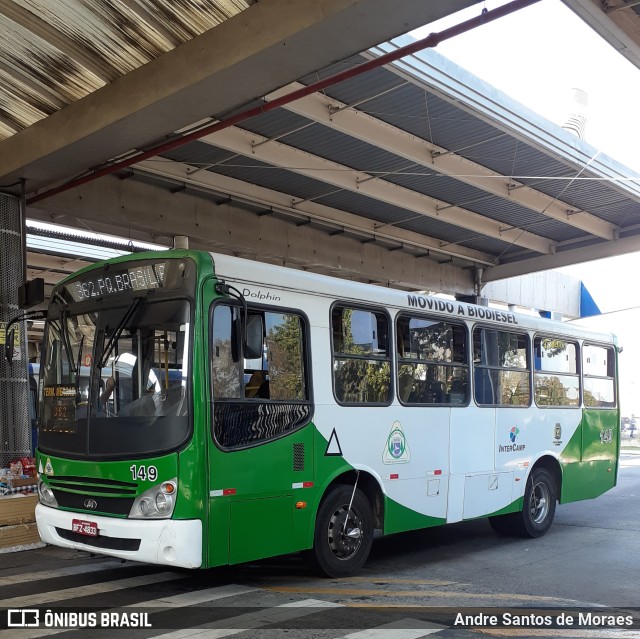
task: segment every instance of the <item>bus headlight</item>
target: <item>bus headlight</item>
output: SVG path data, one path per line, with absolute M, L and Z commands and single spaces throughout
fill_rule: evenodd
M 163 514 L 167 512 L 171 509 L 172 504 L 172 500 L 170 496 L 169 497 L 161 492 L 156 495 L 155 501 L 155 505 L 158 512 Z
M 177 491 L 177 478 L 173 478 L 172 480 L 164 482 L 147 490 L 135 499 L 129 514 L 129 518 L 138 519 L 149 518 L 158 519 L 170 517 L 175 507 L 175 499 Z
M 46 484 L 42 481 L 38 481 L 38 491 L 40 503 L 47 506 L 57 508 L 58 506 L 57 501 L 51 488 Z

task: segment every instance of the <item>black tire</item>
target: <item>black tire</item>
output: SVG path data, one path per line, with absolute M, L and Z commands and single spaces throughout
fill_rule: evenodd
M 371 506 L 365 495 L 357 488 L 354 495 L 353 487 L 338 484 L 325 495 L 317 514 L 313 548 L 307 552 L 305 557 L 313 569 L 320 574 L 329 577 L 342 577 L 352 574 L 361 568 L 369 556 L 373 539 L 373 515 Z
M 557 486 L 552 474 L 544 468 L 539 468 L 533 470 L 527 482 L 524 498 L 523 508 L 521 512 L 489 518 L 490 525 L 498 534 L 509 535 L 527 538 L 537 538 L 543 536 L 550 528 L 554 520 L 557 498 Z

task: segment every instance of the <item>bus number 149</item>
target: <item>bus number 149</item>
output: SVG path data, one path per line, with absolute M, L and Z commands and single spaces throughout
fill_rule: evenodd
M 137 466 L 134 463 L 130 468 L 132 475 L 133 480 L 143 480 L 155 481 L 158 475 L 156 466 L 147 466 L 149 467 L 143 465 Z

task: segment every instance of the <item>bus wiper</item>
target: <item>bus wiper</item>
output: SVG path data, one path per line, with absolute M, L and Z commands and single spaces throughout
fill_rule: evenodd
M 75 401 L 77 407 L 80 403 L 80 384 L 81 360 L 85 336 L 83 333 L 79 346 L 77 362 L 76 363 L 75 386 Z
M 69 314 L 69 308 L 67 303 L 59 293 L 56 293 L 53 298 L 59 300 L 61 308 L 61 315 L 60 330 L 61 338 L 67 358 L 69 364 L 70 372 L 76 375 L 76 378 L 79 370 L 73 360 L 72 355 L 72 349 L 67 329 L 67 325 Z
M 101 370 L 106 364 L 122 332 L 138 307 L 146 298 L 146 294 L 135 298 L 118 324 L 110 338 L 103 352 L 103 355 L 98 364 L 98 369 Z

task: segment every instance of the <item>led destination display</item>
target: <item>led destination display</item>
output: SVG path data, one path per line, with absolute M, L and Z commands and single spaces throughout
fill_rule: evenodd
M 66 290 L 76 302 L 92 299 L 137 292 L 153 290 L 165 287 L 167 261 L 158 263 L 143 264 L 117 271 L 113 269 L 90 273 L 85 276 L 65 285 Z

